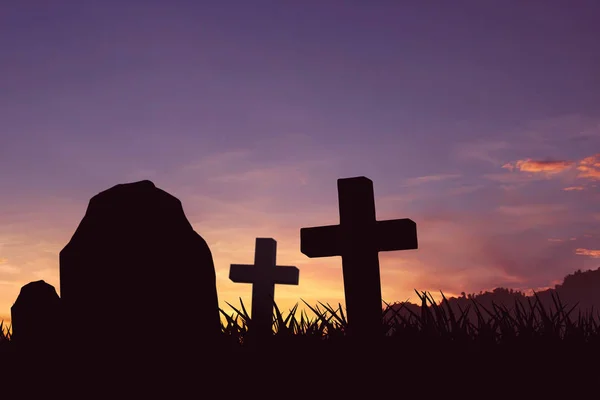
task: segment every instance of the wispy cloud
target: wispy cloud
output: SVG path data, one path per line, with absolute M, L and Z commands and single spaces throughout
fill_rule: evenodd
M 459 174 L 436 174 L 432 175 L 429 175 L 411 178 L 404 181 L 405 186 L 413 186 L 427 183 L 443 181 L 453 179 L 457 179 L 462 176 Z
M 581 191 L 585 189 L 583 186 L 571 186 L 563 188 L 563 191 Z
M 578 239 L 575 237 L 571 237 L 567 239 L 557 238 L 549 238 L 548 240 L 549 242 L 553 242 L 562 243 L 568 241 L 574 241 Z
M 566 172 L 575 171 L 573 177 L 577 179 L 600 180 L 600 153 L 576 161 L 564 160 L 543 160 L 525 159 L 505 164 L 501 167 L 512 172 L 519 172 L 528 173 L 530 178 L 539 175 L 539 176 L 552 177 Z M 584 188 L 579 185 L 574 185 L 564 190 L 581 190 Z
M 498 153 L 504 150 L 510 149 L 509 143 L 504 141 L 480 141 L 472 143 L 459 143 L 455 149 L 455 155 L 461 160 L 472 160 L 485 162 L 494 165 L 501 163 L 501 157 L 499 157 Z
M 397 194 L 382 196 L 377 197 L 376 204 L 377 209 L 379 215 L 384 214 L 389 211 L 397 212 L 398 206 L 406 206 L 411 203 L 415 202 L 424 197 L 422 193 L 410 192 L 409 193 Z
M 457 187 L 453 188 L 452 188 L 446 192 L 446 194 L 451 196 L 469 194 L 476 192 L 481 189 L 485 188 L 485 185 L 478 184 L 476 185 L 461 185 Z
M 10 264 L 5 263 L 1 263 L 0 266 L 0 274 L 8 274 L 13 275 L 21 273 L 21 269 L 17 267 Z
M 508 172 L 506 173 L 494 173 L 484 174 L 481 176 L 485 179 L 503 184 L 505 184 L 507 189 L 513 189 L 521 187 L 524 185 L 529 183 L 533 180 L 542 180 L 547 178 L 543 176 L 528 175 L 522 174 L 517 174 Z
M 542 228 L 547 229 L 546 235 L 553 234 L 558 237 L 562 230 L 579 223 L 585 223 L 586 217 L 585 213 L 577 209 L 568 206 L 567 204 L 526 203 L 524 204 L 506 204 L 495 207 L 494 211 L 484 218 L 489 221 L 495 221 L 488 227 L 496 232 L 511 232 L 515 234 Z M 547 240 L 547 236 L 542 240 Z
M 577 142 L 589 140 L 600 137 L 600 125 L 596 118 L 588 117 L 578 114 L 570 114 L 542 120 L 531 121 L 528 125 L 525 136 L 534 141 L 540 144 L 559 145 L 568 142 Z
M 563 211 L 566 209 L 566 205 L 556 204 L 526 204 L 528 205 L 506 206 L 501 206 L 497 208 L 498 212 L 506 215 L 519 217 L 537 215 L 542 215 L 555 213 Z
M 590 257 L 595 258 L 600 258 L 600 250 L 596 250 L 581 248 L 577 248 L 575 251 L 576 254 Z
M 600 180 L 600 152 L 598 154 L 585 158 L 578 163 L 577 170 L 580 171 L 578 178 L 585 178 L 593 180 Z
M 523 160 L 520 160 L 513 163 L 507 163 L 501 167 L 511 171 L 516 170 L 523 172 L 542 173 L 551 175 L 560 173 L 570 168 L 574 165 L 574 162 L 561 160 L 557 161 L 549 160 L 538 160 L 527 159 Z

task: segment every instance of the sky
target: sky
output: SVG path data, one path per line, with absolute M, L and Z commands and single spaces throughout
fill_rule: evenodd
M 228 280 L 229 264 L 252 264 L 256 237 L 270 237 L 278 241 L 277 263 L 300 268 L 299 286 L 276 286 L 276 301 L 285 311 L 298 302 L 344 304 L 341 257 L 310 259 L 300 252 L 300 228 L 339 223 L 336 180 L 364 175 L 374 182 L 377 219 L 411 218 L 417 225 L 419 249 L 380 253 L 382 295 L 386 302 L 418 299 L 413 289 L 455 295 L 506 287 L 525 290 L 554 286 L 569 272 L 600 268 L 600 52 L 598 48 L 600 5 L 594 0 L 415 1 L 363 0 L 247 1 L 69 0 L 53 1 L 7 0 L 0 5 L 0 319 L 10 320 L 10 308 L 24 284 L 41 278 L 60 291 L 58 254 L 74 233 L 92 196 L 117 184 L 148 179 L 181 200 L 189 222 L 208 243 L 214 258 L 220 306 L 250 304 L 251 286 Z

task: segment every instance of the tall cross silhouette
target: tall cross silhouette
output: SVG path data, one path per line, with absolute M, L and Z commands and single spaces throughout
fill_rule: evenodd
M 230 280 L 237 283 L 249 283 L 253 284 L 252 291 L 251 319 L 252 329 L 257 336 L 264 337 L 268 336 L 272 334 L 273 311 L 275 284 L 279 284 L 298 285 L 299 279 L 299 271 L 297 267 L 293 266 L 276 266 L 276 241 L 271 238 L 256 238 L 254 265 L 231 264 L 229 276 Z
M 383 251 L 418 249 L 416 223 L 409 219 L 399 219 L 383 221 L 376 220 L 373 184 L 371 180 L 365 177 L 355 177 L 337 180 L 340 224 L 328 226 L 301 228 L 301 252 L 309 257 L 322 257 L 341 256 L 349 334 L 360 337 L 369 337 L 382 334 L 382 300 L 378 252 Z

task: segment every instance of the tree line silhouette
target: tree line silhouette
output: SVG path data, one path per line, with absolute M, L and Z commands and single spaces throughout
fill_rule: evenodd
M 466 314 L 471 321 L 476 321 L 478 317 L 477 311 L 473 305 L 476 304 L 488 310 L 492 310 L 494 306 L 503 306 L 513 310 L 516 304 L 521 304 L 527 307 L 536 303 L 547 310 L 556 310 L 557 297 L 573 317 L 582 316 L 600 319 L 600 268 L 586 271 L 578 270 L 565 276 L 561 284 L 557 284 L 552 288 L 536 291 L 529 295 L 519 290 L 501 287 L 496 288 L 491 291 L 482 291 L 468 294 L 463 291 L 459 297 L 448 297 L 446 304 L 456 313 L 460 313 L 464 310 L 468 310 Z M 391 305 L 392 309 L 400 315 L 407 316 L 412 312 L 417 313 L 421 312 L 421 305 L 414 302 L 398 302 Z M 490 318 L 489 313 L 482 313 L 484 318 Z

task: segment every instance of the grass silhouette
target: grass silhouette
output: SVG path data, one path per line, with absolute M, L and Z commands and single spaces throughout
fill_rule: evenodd
M 1 351 L 8 346 L 9 346 L 10 338 L 10 326 L 5 326 L 3 321 L 0 321 L 0 351 Z
M 574 306 L 563 305 L 558 295 L 553 296 L 554 306 L 543 306 L 537 295 L 524 301 L 516 300 L 513 306 L 495 304 L 487 308 L 471 298 L 471 304 L 457 313 L 442 292 L 442 300 L 438 305 L 429 292 L 417 292 L 422 307 L 407 303 L 386 304 L 383 314 L 380 339 L 359 346 L 348 336 L 346 315 L 342 306 L 319 303 L 313 306 L 305 302 L 306 310 L 299 309 L 298 303 L 285 314 L 274 304 L 272 337 L 267 341 L 254 341 L 252 334 L 252 319 L 243 301 L 237 306 L 227 303 L 230 311 L 220 310 L 223 317 L 221 325 L 225 348 L 212 363 L 211 372 L 205 372 L 204 381 L 219 380 L 234 373 L 237 384 L 249 393 L 250 388 L 257 388 L 259 394 L 264 390 L 264 378 L 284 387 L 290 379 L 309 380 L 329 391 L 331 382 L 345 382 L 336 392 L 353 394 L 352 384 L 371 385 L 384 393 L 398 393 L 394 382 L 401 378 L 406 391 L 415 382 L 435 381 L 437 386 L 420 386 L 429 393 L 447 393 L 447 388 L 460 382 L 473 388 L 488 388 L 501 382 L 508 387 L 533 387 L 537 391 L 544 388 L 532 376 L 546 376 L 547 382 L 580 382 L 584 373 L 595 373 L 596 369 L 581 360 L 593 360 L 600 356 L 600 314 L 573 312 Z M 20 372 L 30 375 L 31 365 L 38 366 L 37 380 L 41 376 L 54 379 L 67 368 L 70 374 L 79 374 L 74 385 L 82 385 L 80 379 L 102 380 L 101 385 L 113 385 L 103 373 L 91 374 L 87 368 L 98 370 L 104 364 L 93 361 L 84 368 L 79 364 L 67 364 L 63 361 L 49 360 L 39 364 L 39 359 L 24 361 L 11 342 L 10 326 L 0 323 L 0 376 L 17 378 Z M 188 371 L 176 360 L 160 364 L 162 369 L 156 371 L 151 348 L 148 357 L 136 365 L 135 369 L 145 382 L 168 382 L 173 372 L 181 380 L 181 374 L 190 374 L 190 383 L 199 379 L 194 369 Z M 157 347 L 168 346 L 172 339 L 167 331 L 154 328 L 149 323 L 149 334 L 156 335 Z M 131 368 L 120 360 L 114 360 L 112 368 L 119 368 L 127 377 Z M 154 390 L 136 381 L 136 390 Z M 326 372 L 329 380 L 322 381 L 315 376 Z M 470 308 L 475 310 L 476 318 L 468 318 Z
M 526 303 L 517 299 L 512 307 L 492 302 L 492 308 L 486 307 L 471 298 L 471 304 L 457 314 L 449 304 L 448 299 L 441 292 L 442 300 L 438 305 L 429 292 L 416 292 L 421 302 L 420 313 L 404 305 L 408 303 L 386 304 L 380 329 L 386 343 L 413 341 L 425 341 L 432 343 L 455 345 L 459 344 L 498 345 L 536 343 L 600 344 L 600 313 L 578 311 L 575 316 L 573 312 L 575 305 L 569 307 L 562 303 L 558 294 L 551 294 L 555 307 L 544 307 L 536 294 L 533 301 L 526 297 Z M 285 315 L 274 302 L 273 325 L 273 339 L 278 342 L 317 343 L 338 341 L 346 338 L 347 324 L 346 315 L 341 304 L 334 306 L 320 302 L 313 306 L 301 300 L 313 315 L 298 309 L 298 303 Z M 228 344 L 234 347 L 244 347 L 252 333 L 252 318 L 240 297 L 240 307 L 227 303 L 232 311 L 219 310 L 225 319 L 221 323 L 222 332 Z M 0 321 L 0 351 L 9 349 L 11 342 L 11 327 Z M 471 306 L 478 317 L 474 319 L 468 317 Z
M 387 341 L 420 340 L 451 344 L 501 345 L 536 342 L 553 343 L 563 342 L 573 344 L 600 343 L 600 314 L 591 312 L 573 314 L 574 305 L 570 307 L 562 303 L 558 294 L 551 294 L 555 307 L 544 307 L 536 294 L 533 301 L 528 298 L 526 303 L 516 299 L 513 306 L 509 307 L 505 304 L 493 304 L 491 309 L 478 303 L 473 297 L 470 306 L 456 313 L 442 292 L 442 300 L 438 305 L 429 292 L 416 292 L 421 302 L 420 312 L 416 312 L 402 303 L 399 308 L 387 303 L 383 313 L 381 330 Z M 341 304 L 335 307 L 322 303 L 312 306 L 304 302 L 313 315 L 309 315 L 304 311 L 298 311 L 298 303 L 285 316 L 274 303 L 273 328 L 274 337 L 288 338 L 299 337 L 310 338 L 316 341 L 331 341 L 344 338 L 347 326 L 347 320 Z M 228 314 L 221 309 L 226 321 L 222 326 L 224 334 L 229 338 L 231 343 L 243 345 L 248 334 L 252 328 L 252 320 L 241 298 L 240 306 L 236 307 L 227 303 L 234 312 Z M 474 320 L 468 316 L 471 306 L 478 317 Z

